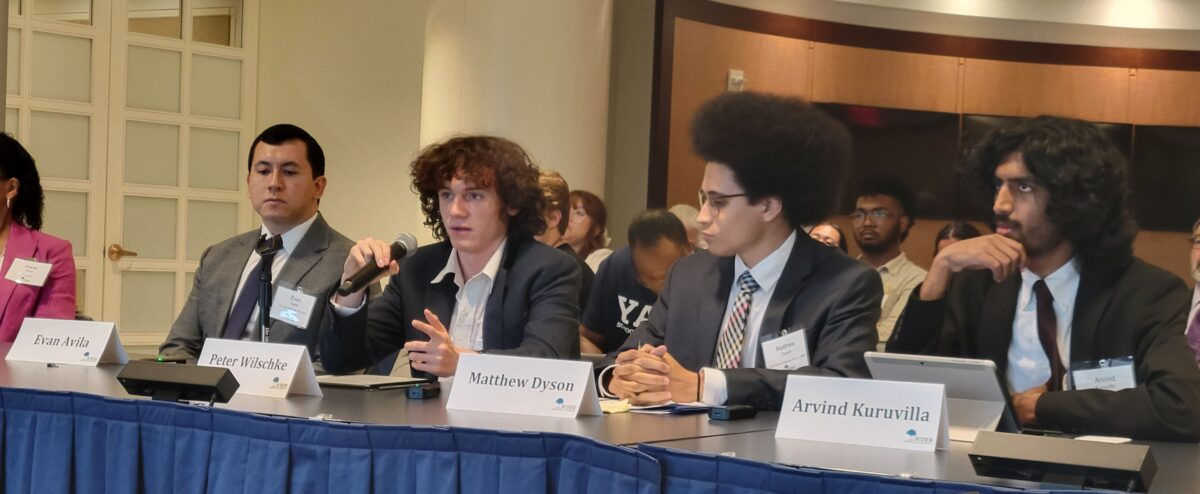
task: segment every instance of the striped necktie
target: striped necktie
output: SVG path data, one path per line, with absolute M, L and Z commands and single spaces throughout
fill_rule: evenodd
M 719 334 L 716 361 L 716 365 L 719 369 L 738 368 L 741 362 L 745 329 L 752 301 L 752 294 L 760 288 L 752 276 L 748 269 L 738 278 L 738 291 L 732 309 Z

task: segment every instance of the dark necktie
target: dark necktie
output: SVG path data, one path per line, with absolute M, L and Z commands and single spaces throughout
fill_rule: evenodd
M 1200 310 L 1195 315 L 1186 330 L 1187 332 L 1186 336 L 1188 344 L 1196 355 L 1197 362 L 1200 363 Z
M 275 253 L 282 247 L 281 236 L 277 235 L 269 239 L 259 239 L 259 245 L 256 249 L 260 254 L 260 260 L 247 276 L 239 291 L 235 302 L 228 316 L 222 338 L 238 340 L 242 339 L 251 316 L 258 302 L 259 296 L 258 285 L 265 265 L 268 270 L 273 263 Z
M 1061 391 L 1065 369 L 1062 362 L 1057 343 L 1057 320 L 1053 305 L 1053 297 L 1043 280 L 1039 280 L 1034 283 L 1033 288 L 1037 302 L 1037 326 L 1040 343 L 1048 359 L 1051 372 L 1050 378 L 1046 384 L 1048 391 Z

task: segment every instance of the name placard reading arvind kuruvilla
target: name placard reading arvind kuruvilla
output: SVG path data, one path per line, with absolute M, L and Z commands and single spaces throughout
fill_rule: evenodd
M 591 363 L 586 362 L 481 354 L 461 354 L 451 388 L 446 408 L 450 410 L 466 410 L 540 416 L 573 418 L 580 414 L 601 415 Z
M 940 384 L 912 383 L 888 381 L 792 375 L 789 376 L 776 433 L 777 438 L 798 439 L 924 451 L 949 448 L 949 441 L 944 386 Z

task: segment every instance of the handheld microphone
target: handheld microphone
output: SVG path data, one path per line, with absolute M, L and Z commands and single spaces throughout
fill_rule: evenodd
M 379 267 L 376 262 L 371 262 L 346 280 L 337 290 L 337 294 L 341 296 L 347 296 L 366 287 L 382 273 L 388 269 L 387 267 Z M 417 241 L 411 234 L 401 233 L 396 238 L 390 247 L 391 258 L 397 262 L 417 250 Z

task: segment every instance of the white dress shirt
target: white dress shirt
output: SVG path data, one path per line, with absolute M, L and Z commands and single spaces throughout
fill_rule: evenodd
M 1194 287 L 1191 307 L 1187 321 L 1187 326 L 1185 326 L 1185 334 L 1195 317 L 1198 310 L 1200 310 L 1200 284 L 1199 282 L 1195 288 Z
M 1045 384 L 1051 375 L 1049 361 L 1039 339 L 1037 325 L 1037 301 L 1032 288 L 1039 277 L 1026 269 L 1021 272 L 1022 284 L 1018 295 L 1017 308 L 1013 324 L 1013 336 L 1008 352 L 1007 378 L 1011 392 L 1020 392 Z M 1074 258 L 1044 279 L 1053 299 L 1053 304 L 1057 325 L 1057 342 L 1063 366 L 1067 371 L 1064 376 L 1063 389 L 1067 389 L 1070 377 L 1070 346 L 1073 311 L 1080 280 L 1078 261 Z
M 469 348 L 477 352 L 483 350 L 483 328 L 487 302 L 492 291 L 503 253 L 507 242 L 505 238 L 484 266 L 483 270 L 464 282 L 464 278 L 458 258 L 457 250 L 452 248 L 450 255 L 445 266 L 432 280 L 431 284 L 440 283 L 447 275 L 453 275 L 453 281 L 458 287 L 454 309 L 447 328 L 453 343 L 456 347 Z
M 282 249 L 275 253 L 271 268 L 272 284 L 277 286 L 278 276 L 288 260 L 317 217 L 315 214 L 304 222 L 290 229 L 282 234 Z M 248 323 L 243 334 L 242 340 L 260 341 L 258 325 L 259 311 L 257 303 L 252 312 Z M 256 250 L 252 250 L 236 286 L 241 290 L 247 278 L 259 262 L 261 257 Z M 270 238 L 274 236 L 263 226 L 260 230 L 261 234 Z M 235 294 L 234 304 L 241 295 L 240 292 Z M 298 287 L 287 287 L 294 289 Z
M 768 306 L 795 243 L 797 234 L 794 230 L 783 243 L 764 259 L 752 267 L 748 267 L 740 256 L 735 256 L 733 282 L 721 324 L 723 328 L 733 310 L 738 292 L 738 279 L 747 269 L 761 288 L 752 294 L 750 310 L 748 314 L 743 341 L 743 349 L 741 362 L 743 367 L 754 367 L 759 349 L 759 336 L 763 319 Z M 724 373 L 717 369 L 706 367 L 701 369 L 704 381 L 700 401 L 712 405 L 724 405 L 728 396 L 727 383 Z

